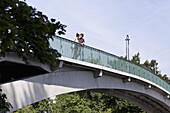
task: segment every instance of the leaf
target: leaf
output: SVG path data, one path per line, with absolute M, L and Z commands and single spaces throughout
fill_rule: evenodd
M 51 19 L 52 22 L 55 22 L 57 20 L 55 19 Z

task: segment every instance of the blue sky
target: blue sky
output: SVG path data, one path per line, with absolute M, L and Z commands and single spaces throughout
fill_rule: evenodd
M 67 31 L 64 37 L 73 40 L 76 32 L 85 34 L 86 45 L 89 45 L 93 47 L 101 49 L 114 54 L 118 56 L 125 56 L 125 40 L 127 33 L 130 37 L 130 56 L 132 56 L 138 52 L 140 53 L 142 62 L 146 60 L 156 59 L 158 61 L 160 69 L 162 72 L 162 74 L 167 74 L 170 78 L 170 69 L 167 64 L 170 64 L 170 18 L 170 1 L 168 0 L 27 0 L 26 2 L 30 5 L 36 8 L 41 11 L 50 18 L 54 18 L 58 20 L 63 24 L 67 25 Z

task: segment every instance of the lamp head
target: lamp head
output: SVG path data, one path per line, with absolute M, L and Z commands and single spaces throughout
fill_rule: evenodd
M 130 40 L 129 35 L 127 35 L 125 40 L 128 41 Z

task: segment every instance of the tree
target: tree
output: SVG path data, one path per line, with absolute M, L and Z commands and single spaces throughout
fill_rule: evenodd
M 168 82 L 170 85 L 170 81 L 167 75 L 165 74 L 161 77 Z
M 158 64 L 156 60 L 151 60 L 150 63 L 150 67 L 151 71 L 158 75 L 160 71 L 158 71 Z
M 139 64 L 140 64 L 140 57 L 138 56 L 140 56 L 139 52 L 133 56 L 132 57 L 131 61 L 136 63 Z
M 151 61 L 147 60 L 142 64 L 141 62 L 140 64 L 140 57 L 138 56 L 140 56 L 139 52 L 133 56 L 132 57 L 131 61 L 142 66 L 147 69 L 151 71 L 155 74 L 163 79 L 167 82 L 170 83 L 170 80 L 165 73 L 165 75 L 162 75 L 160 70 L 157 69 L 159 69 L 157 61 L 153 59 Z M 125 57 L 121 56 L 120 58 L 127 59 L 125 55 Z M 112 64 L 112 62 L 110 62 L 108 63 Z
M 34 103 L 30 105 L 20 109 L 14 112 L 17 113 L 29 113 L 27 112 L 32 113 L 56 113 L 54 108 L 52 107 L 54 107 L 54 103 L 52 99 L 48 98 L 43 100 L 42 100 L 38 102 Z
M 131 61 L 140 65 L 141 65 L 151 71 L 155 74 L 162 78 L 169 83 L 170 83 L 170 81 L 166 74 L 163 76 L 162 75 L 160 70 L 157 69 L 159 69 L 158 64 L 158 62 L 157 61 L 153 59 L 150 61 L 146 60 L 143 64 L 140 63 L 140 59 L 139 54 L 140 56 L 139 52 L 133 56 L 132 57 Z
M 161 73 L 162 72 L 158 70 L 158 64 L 156 60 L 151 60 L 150 63 L 147 59 L 142 65 L 143 66 L 151 71 L 155 74 L 161 77 L 162 77 Z
M 151 68 L 150 69 L 150 64 L 148 60 L 147 60 L 141 65 L 150 70 Z
M 41 12 L 32 7 L 27 5 L 25 2 L 17 0 L 0 0 L 0 57 L 4 57 L 10 53 L 12 52 L 16 54 L 20 57 L 27 63 L 29 63 L 29 59 L 36 59 L 43 63 L 51 64 L 55 65 L 56 58 L 60 56 L 60 55 L 57 50 L 54 50 L 54 49 L 50 47 L 49 39 L 53 40 L 53 36 L 57 35 L 56 34 L 56 30 L 57 30 L 57 34 L 65 34 L 66 30 L 65 29 L 66 26 L 61 24 L 58 20 L 58 22 L 54 19 L 49 20 L 48 17 Z M 11 104 L 7 102 L 6 101 L 6 97 L 7 98 L 5 94 L 1 94 L 0 97 L 0 105 L 2 112 L 8 111 L 11 106 Z
M 12 108 L 12 105 L 8 102 L 5 100 L 7 99 L 6 94 L 2 93 L 2 90 L 0 88 L 0 113 L 5 113 L 10 111 L 10 108 Z
M 0 3 L 0 40 L 1 44 L 0 48 L 1 50 L 0 55 L 4 57 L 11 52 L 15 53 L 20 57 L 27 63 L 30 63 L 27 61 L 32 58 L 37 59 L 42 63 L 54 64 L 55 66 L 56 57 L 60 56 L 60 55 L 57 50 L 50 48 L 49 39 L 53 39 L 53 35 L 54 37 L 57 29 L 58 32 L 56 33 L 61 34 L 65 34 L 65 28 L 66 26 L 61 24 L 58 20 L 58 22 L 54 19 L 49 20 L 47 16 L 43 14 L 39 11 L 36 11 L 36 9 L 30 6 L 29 6 L 24 2 L 17 0 L 1 0 Z
M 127 56 L 123 57 L 124 56 L 120 56 L 120 58 L 125 59 L 127 60 Z
M 116 98 L 116 97 L 101 93 L 92 92 L 88 91 L 79 91 L 81 92 L 76 92 L 60 95 L 56 96 L 55 101 L 48 99 L 32 104 L 30 107 L 23 108 L 17 111 L 16 113 L 25 113 L 30 111 L 30 109 L 36 113 L 36 112 L 40 112 L 45 113 L 43 112 L 50 113 L 145 113 L 143 110 L 134 105 L 120 99 Z M 18 112 L 21 111 L 23 112 Z M 25 108 L 25 112 L 24 110 Z

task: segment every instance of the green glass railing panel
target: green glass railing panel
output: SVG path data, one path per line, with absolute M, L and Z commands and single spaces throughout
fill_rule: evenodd
M 127 66 L 126 62 L 123 62 L 122 65 L 124 73 L 125 72 L 127 72 Z
M 62 51 L 61 54 L 66 57 L 68 57 L 72 56 L 72 53 L 71 48 L 72 44 L 67 42 L 68 41 L 62 41 L 61 47 Z
M 89 62 L 90 62 L 92 58 L 92 54 L 91 49 L 87 48 L 84 48 L 84 61 Z
M 148 81 L 146 72 L 143 68 L 143 75 L 144 77 L 143 78 L 147 79 Z
M 163 88 L 167 90 L 167 83 L 163 83 Z
M 154 83 L 158 84 L 157 77 L 154 76 L 153 79 L 154 77 Z
M 152 74 L 151 74 L 148 72 L 149 79 L 152 83 L 154 81 L 153 78 Z
M 140 76 L 140 68 L 138 67 L 136 67 L 136 75 L 139 76 Z
M 121 70 L 120 67 L 120 62 L 118 58 L 116 61 L 116 68 L 117 70 Z
M 115 65 L 115 69 L 119 70 L 119 66 L 120 68 L 118 60 L 120 59 L 115 59 L 114 61 Z
M 168 89 L 168 84 L 166 82 L 164 87 L 167 91 Z
M 125 64 L 125 72 L 129 73 L 130 71 L 130 64 L 131 63 L 127 62 Z
M 136 75 L 137 76 L 139 76 L 156 84 L 170 92 L 170 84 L 169 84 L 158 76 L 154 74 L 148 70 L 141 66 L 129 61 L 123 59 L 114 55 L 97 49 L 87 46 L 83 46 L 79 44 L 69 40 L 60 37 L 56 37 L 55 36 L 54 41 L 50 41 L 51 47 L 57 50 L 62 56 L 70 58 L 87 62 L 103 66 L 107 67 L 121 71 Z
M 112 55 L 108 55 L 108 57 L 107 64 L 108 64 L 110 68 L 115 69 L 116 69 L 116 58 L 111 56 Z
M 101 65 L 100 62 L 100 53 L 94 49 L 93 51 L 92 49 L 92 56 L 93 62 L 94 64 L 98 64 Z
M 152 75 L 151 77 L 148 71 L 147 70 L 146 75 L 147 78 L 150 82 L 152 77 Z
M 126 65 L 124 61 L 122 60 L 120 60 L 121 71 L 125 72 L 125 67 Z
M 152 77 L 151 80 L 151 81 L 155 83 L 155 81 L 156 81 L 154 76 L 156 76 L 152 73 L 148 74 Z
M 129 73 L 134 74 L 134 64 L 129 63 L 129 67 L 130 65 L 129 69 Z
M 104 66 L 109 67 L 108 63 L 107 59 L 108 61 L 108 54 L 101 52 L 100 53 L 100 61 L 102 62 L 100 62 L 102 66 Z
M 60 41 L 62 40 L 56 40 L 55 38 L 55 41 L 50 40 L 50 44 L 52 48 L 53 46 L 53 49 L 57 49 L 58 52 L 61 53 L 61 46 L 60 48 L 61 44 Z
M 122 71 L 125 72 L 126 72 L 126 64 L 123 60 L 121 63 Z
M 143 78 L 144 78 L 143 73 L 143 69 L 140 69 L 140 75 L 139 76 Z
M 134 67 L 133 64 L 130 64 L 130 73 L 133 74 L 134 74 L 134 70 L 133 72 Z

